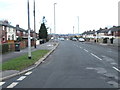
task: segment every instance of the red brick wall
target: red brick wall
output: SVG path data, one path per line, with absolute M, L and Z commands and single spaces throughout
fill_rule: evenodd
M 20 43 L 20 47 L 21 49 L 26 48 L 26 42 L 25 41 L 21 41 Z

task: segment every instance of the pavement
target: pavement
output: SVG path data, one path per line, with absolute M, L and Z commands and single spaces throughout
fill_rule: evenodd
M 37 48 L 35 48 L 33 47 L 35 46 L 31 47 L 31 51 L 41 50 L 46 49 L 51 51 L 44 56 L 44 57 L 39 60 L 33 65 L 29 67 L 22 71 L 13 70 L 1 71 L 0 72 L 0 78 L 1 76 L 0 81 L 2 81 L 10 78 L 24 73 L 29 71 L 30 70 L 34 69 L 35 68 L 45 60 L 57 47 L 59 44 L 58 42 L 51 41 L 46 43 L 38 45 L 37 44 Z M 2 60 L 0 62 L 1 63 L 5 62 L 11 59 L 15 58 L 19 56 L 21 56 L 27 53 L 28 53 L 28 48 L 24 48 L 26 49 L 23 49 L 18 52 L 14 51 L 16 52 L 13 52 L 2 55 Z

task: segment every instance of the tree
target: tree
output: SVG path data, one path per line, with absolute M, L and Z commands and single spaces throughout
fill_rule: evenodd
M 48 35 L 47 29 L 45 25 L 45 20 L 44 22 L 45 18 L 46 17 L 43 17 L 43 21 L 40 28 L 39 33 L 39 39 L 47 39 Z

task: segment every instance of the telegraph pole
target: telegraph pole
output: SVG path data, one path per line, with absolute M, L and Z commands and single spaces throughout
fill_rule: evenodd
M 35 13 L 35 0 L 34 1 L 34 11 L 33 9 L 34 17 L 34 33 L 35 31 L 34 38 L 34 46 L 36 49 L 36 26 Z
M 28 3 L 27 7 L 28 5 L 28 59 L 31 59 L 31 42 L 30 29 L 30 17 L 29 4 L 29 0 L 28 0 L 27 5 Z
M 73 35 L 74 33 L 74 25 L 73 27 Z
M 56 27 L 55 16 L 55 5 L 58 3 L 54 3 L 54 34 L 56 34 Z
M 79 15 L 78 17 L 78 35 L 79 33 Z

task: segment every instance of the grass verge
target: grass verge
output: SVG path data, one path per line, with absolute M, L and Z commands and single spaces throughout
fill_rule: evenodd
M 0 70 L 4 71 L 5 70 L 19 70 L 20 71 L 32 65 L 46 54 L 50 51 L 48 50 L 38 50 L 33 52 L 32 53 L 32 59 L 28 59 L 28 54 L 26 54 L 22 56 L 20 56 L 16 58 L 10 60 L 2 64 L 0 64 Z

